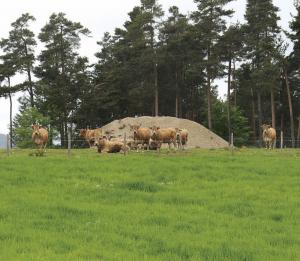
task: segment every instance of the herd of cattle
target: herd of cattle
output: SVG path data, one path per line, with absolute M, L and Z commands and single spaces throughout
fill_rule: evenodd
M 168 144 L 170 150 L 172 143 L 175 148 L 183 148 L 187 145 L 188 137 L 188 132 L 186 129 L 172 128 L 161 128 L 156 126 L 152 127 L 143 127 L 140 125 L 130 125 L 130 135 L 127 137 L 121 137 L 123 136 L 115 137 L 113 134 L 113 130 L 104 132 L 101 128 L 90 130 L 92 129 L 81 129 L 79 136 L 86 140 L 90 147 L 96 146 L 99 153 L 106 152 L 111 153 L 130 150 L 137 150 L 141 149 L 154 150 L 160 150 L 162 144 Z
M 186 129 L 172 128 L 161 128 L 156 126 L 149 128 L 145 127 L 141 127 L 141 125 L 130 125 L 131 134 L 127 138 L 113 136 L 113 130 L 104 132 L 101 128 L 93 129 L 80 129 L 79 137 L 84 138 L 90 147 L 97 147 L 99 153 L 105 152 L 110 153 L 132 150 L 144 149 L 153 150 L 160 150 L 162 144 L 168 144 L 170 149 L 172 143 L 175 148 L 183 148 L 187 145 L 188 137 L 188 132 Z M 43 127 L 38 124 L 32 124 L 32 140 L 39 150 L 45 148 L 48 140 L 48 131 Z
M 85 139 L 89 146 L 92 147 L 96 146 L 99 153 L 105 152 L 112 153 L 130 150 L 146 149 L 149 150 L 160 150 L 163 143 L 164 144 L 168 144 L 170 150 L 172 143 L 175 148 L 182 149 L 187 145 L 188 139 L 188 130 L 176 128 L 161 128 L 156 126 L 152 127 L 143 127 L 140 125 L 130 125 L 130 130 L 131 134 L 127 137 L 113 137 L 113 130 L 104 132 L 101 128 L 93 129 L 80 129 L 79 136 Z M 48 131 L 43 127 L 38 124 L 32 125 L 32 139 L 38 149 L 45 149 L 48 139 Z M 262 129 L 263 139 L 267 148 L 270 149 L 275 148 L 276 138 L 276 130 L 269 125 L 263 124 Z

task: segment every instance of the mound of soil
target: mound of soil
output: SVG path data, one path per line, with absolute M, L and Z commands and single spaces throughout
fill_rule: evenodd
M 129 117 L 122 119 L 114 121 L 102 127 L 103 131 L 113 131 L 113 136 L 123 138 L 126 132 L 126 137 L 128 138 L 133 135 L 130 131 L 130 125 L 142 124 L 142 127 L 147 127 L 158 126 L 162 128 L 166 128 L 170 127 L 177 128 L 175 127 L 188 129 L 189 134 L 187 148 L 207 148 L 211 149 L 222 148 L 228 147 L 228 142 L 223 139 L 200 124 L 186 119 L 182 119 L 173 117 L 156 117 L 145 116 L 133 118 Z

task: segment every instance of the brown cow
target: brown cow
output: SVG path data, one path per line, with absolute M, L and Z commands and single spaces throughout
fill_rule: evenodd
M 133 139 L 135 143 L 136 146 L 138 146 L 138 144 L 142 144 L 142 146 L 143 148 L 145 143 L 147 146 L 148 151 L 149 149 L 149 144 L 151 136 L 151 129 L 149 128 L 142 128 L 140 123 L 140 125 L 130 125 L 130 130 L 133 131 Z
M 45 149 L 48 139 L 48 131 L 44 128 L 38 124 L 33 124 L 32 127 L 33 130 L 32 137 L 33 142 L 35 143 L 38 149 Z
M 176 132 L 176 139 L 178 148 L 180 148 L 184 149 L 184 146 L 187 145 L 188 137 L 188 130 L 184 129 L 175 128 Z
M 94 146 L 97 139 L 101 137 L 102 133 L 102 129 L 100 128 L 96 128 L 98 129 L 80 129 L 80 133 L 79 136 L 85 139 L 87 143 L 88 143 L 90 148 Z
M 159 149 L 161 148 L 161 144 L 164 143 L 168 143 L 169 147 L 170 150 L 172 143 L 174 146 L 175 149 L 176 147 L 176 131 L 174 128 L 170 128 L 160 129 L 160 127 L 158 127 L 154 126 L 152 129 L 153 133 L 151 137 L 152 140 L 158 143 L 157 145 Z
M 267 149 L 271 149 L 275 148 L 276 144 L 276 130 L 269 125 L 265 124 L 264 123 L 261 127 L 263 131 L 263 139 L 265 143 Z
M 128 149 L 126 145 L 125 147 L 123 142 L 119 140 L 119 141 L 116 140 L 112 141 L 108 140 L 106 136 L 104 136 L 104 137 L 97 140 L 95 144 L 95 146 L 97 146 L 99 154 L 100 153 L 104 152 L 107 153 L 115 153 L 126 150 L 127 151 Z

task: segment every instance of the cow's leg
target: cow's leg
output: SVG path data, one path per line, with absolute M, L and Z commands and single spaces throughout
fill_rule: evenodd
M 150 148 L 150 138 L 147 143 L 147 149 L 149 152 Z

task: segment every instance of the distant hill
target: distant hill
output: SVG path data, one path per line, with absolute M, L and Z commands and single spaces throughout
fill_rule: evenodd
M 0 134 L 0 149 L 6 148 L 6 135 L 2 134 Z

